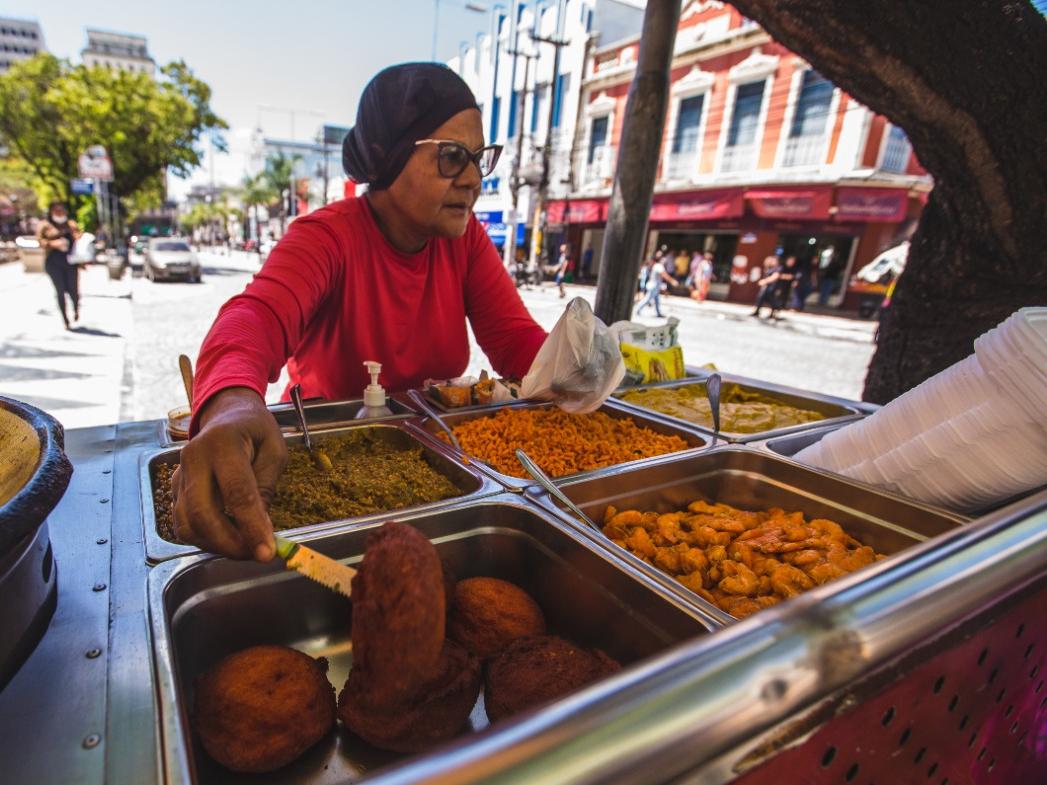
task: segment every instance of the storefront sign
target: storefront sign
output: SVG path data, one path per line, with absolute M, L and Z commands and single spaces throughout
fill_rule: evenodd
M 836 201 L 837 207 L 836 220 L 841 221 L 851 220 L 873 222 L 899 222 L 905 219 L 907 208 L 908 191 L 904 189 L 841 188 L 837 189 Z
M 749 200 L 756 215 L 766 218 L 817 220 L 828 219 L 832 193 L 830 187 L 821 189 L 787 190 L 747 190 L 744 197 Z
M 474 214 L 481 223 L 488 224 L 503 223 L 503 211 L 474 211 Z
M 549 202 L 546 211 L 548 223 L 553 224 L 580 223 L 597 223 L 606 219 L 606 200 L 573 200 L 568 202 L 560 200 Z
M 742 234 L 739 241 L 740 244 L 752 244 L 756 243 L 757 239 L 757 235 L 752 232 L 747 232 Z
M 657 196 L 648 220 L 655 221 L 710 220 L 741 217 L 744 209 L 742 189 L 716 189 L 705 191 Z

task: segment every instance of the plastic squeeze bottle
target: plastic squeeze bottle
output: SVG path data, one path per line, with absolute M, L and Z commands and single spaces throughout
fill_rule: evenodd
M 371 382 L 365 389 L 363 393 L 364 406 L 359 410 L 355 417 L 357 419 L 369 419 L 392 416 L 392 411 L 386 404 L 386 394 L 384 389 L 379 383 L 379 375 L 382 367 L 380 363 L 373 361 L 364 361 L 364 365 L 370 374 Z

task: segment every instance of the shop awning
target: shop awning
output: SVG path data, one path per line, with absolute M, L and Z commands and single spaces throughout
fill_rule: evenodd
M 549 202 L 546 210 L 548 223 L 553 224 L 580 223 L 598 223 L 606 219 L 607 209 L 607 200 L 555 200 Z
M 808 188 L 800 190 L 776 189 L 750 189 L 745 192 L 745 198 L 749 200 L 756 215 L 762 218 L 804 220 L 825 220 L 829 217 L 832 198 L 832 187 Z
M 672 194 L 659 194 L 655 196 L 650 215 L 650 221 L 714 220 L 736 218 L 744 213 L 743 190 L 739 188 L 730 189 L 712 189 L 704 191 Z
M 908 189 L 841 187 L 837 189 L 836 200 L 837 207 L 836 220 L 842 221 L 902 222 L 907 214 Z

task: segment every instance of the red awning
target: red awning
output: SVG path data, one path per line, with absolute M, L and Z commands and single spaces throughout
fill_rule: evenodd
M 606 219 L 606 212 L 607 200 L 555 200 L 548 203 L 546 210 L 547 221 L 551 224 L 580 223 L 596 223 Z
M 829 217 L 832 198 L 832 187 L 793 189 L 750 189 L 745 192 L 745 198 L 750 201 L 757 216 L 764 218 L 782 219 L 825 220 Z
M 732 189 L 711 189 L 705 191 L 655 195 L 650 214 L 649 221 L 714 220 L 736 218 L 744 213 L 743 191 L 739 188 Z
M 836 202 L 837 206 L 836 221 L 892 222 L 902 222 L 907 214 L 908 190 L 893 188 L 873 188 L 841 187 L 837 189 Z

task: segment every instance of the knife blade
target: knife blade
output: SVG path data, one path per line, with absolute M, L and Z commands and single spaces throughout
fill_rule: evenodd
M 296 571 L 302 575 L 321 584 L 330 589 L 347 597 L 351 596 L 351 581 L 357 571 L 308 547 L 281 537 L 276 537 L 276 552 L 285 562 L 287 569 Z

